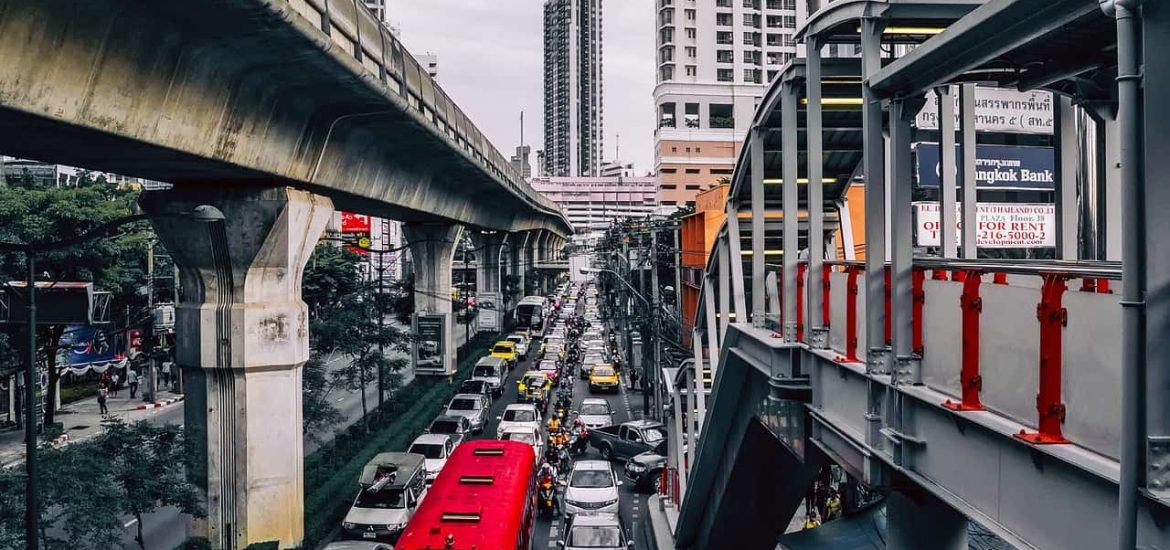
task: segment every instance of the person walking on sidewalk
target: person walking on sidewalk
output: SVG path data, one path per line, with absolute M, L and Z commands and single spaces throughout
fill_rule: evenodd
M 630 383 L 630 387 L 631 391 L 636 391 L 638 384 L 638 374 L 636 369 L 630 369 L 629 374 Z
M 104 384 L 99 385 L 98 398 L 98 402 L 100 409 L 100 415 L 109 415 L 108 405 L 107 407 L 108 391 L 107 386 Z
M 134 399 L 139 385 L 139 379 L 138 374 L 135 369 L 131 366 L 128 370 L 127 378 L 127 382 L 129 387 L 130 393 L 130 399 Z
M 120 377 L 118 373 L 114 372 L 111 376 L 111 383 L 109 391 L 112 397 L 117 397 L 118 392 L 120 384 Z
M 170 383 L 170 379 L 172 362 L 170 361 L 164 361 L 161 366 L 160 372 L 162 384 L 166 385 Z

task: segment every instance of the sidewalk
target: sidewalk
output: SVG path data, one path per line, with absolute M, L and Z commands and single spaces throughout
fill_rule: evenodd
M 92 437 L 100 433 L 102 417 L 96 396 L 64 405 L 56 414 L 56 421 L 62 423 L 67 441 L 74 442 Z M 154 408 L 151 403 L 144 402 L 140 392 L 133 401 L 129 396 L 129 388 L 123 388 L 116 397 L 111 396 L 106 403 L 111 417 L 121 418 L 128 423 L 155 416 L 164 411 L 169 412 L 182 403 L 182 395 L 163 390 L 158 393 L 156 401 L 160 406 Z M 0 432 L 0 467 L 6 467 L 23 461 L 25 453 L 24 431 L 11 429 Z M 177 422 L 181 423 L 181 415 Z
M 654 495 L 648 498 L 647 506 L 651 528 L 651 539 L 658 550 L 674 550 L 674 532 L 677 527 L 678 511 L 674 504 L 658 495 Z

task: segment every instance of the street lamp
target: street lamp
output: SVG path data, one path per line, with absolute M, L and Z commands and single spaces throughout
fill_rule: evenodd
M 164 213 L 159 215 L 135 214 L 115 219 L 89 231 L 73 237 L 57 241 L 22 243 L 0 241 L 0 252 L 19 252 L 25 254 L 26 274 L 25 285 L 27 309 L 26 324 L 28 341 L 25 390 L 26 464 L 26 500 L 25 527 L 26 547 L 30 550 L 38 549 L 39 499 L 37 481 L 35 414 L 35 385 L 38 378 L 36 370 L 36 316 L 35 257 L 38 252 L 71 247 L 104 235 L 121 226 L 152 218 L 185 217 L 201 223 L 224 222 L 224 215 L 218 208 L 208 205 L 199 205 L 189 212 Z

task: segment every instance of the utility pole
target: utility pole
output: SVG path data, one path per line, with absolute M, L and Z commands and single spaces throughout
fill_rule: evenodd
M 652 283 L 652 309 L 651 313 L 653 324 L 653 360 L 650 371 L 644 374 L 644 382 L 643 417 L 649 416 L 650 401 L 652 395 L 655 405 L 653 417 L 658 418 L 661 410 L 657 405 L 657 398 L 658 378 L 660 370 L 661 338 L 660 334 L 661 328 L 659 312 L 660 302 L 657 262 L 657 229 L 656 225 L 652 225 L 651 238 L 650 263 Z
M 469 250 L 464 246 L 463 256 L 464 264 L 463 281 L 464 293 L 463 297 L 464 301 L 465 329 L 465 345 L 470 344 L 470 327 L 471 321 L 469 296 L 470 298 L 470 285 L 468 282 L 469 260 Z
M 155 323 L 154 292 L 154 239 L 148 242 L 147 267 L 147 275 L 148 279 L 147 292 L 148 304 L 147 329 L 144 333 L 143 344 L 144 352 L 149 349 L 149 353 L 143 353 L 146 357 L 146 381 L 147 391 L 143 393 L 143 402 L 151 402 L 157 400 L 156 394 L 157 390 L 157 379 L 155 375 L 154 360 L 154 353 L 155 347 L 153 342 L 155 335 L 154 327 Z
M 385 314 L 383 285 L 384 281 L 386 243 L 385 242 L 385 220 L 383 220 L 382 247 L 377 254 L 378 264 L 376 271 L 378 276 L 377 293 L 374 301 L 378 322 L 379 333 L 378 344 L 379 359 L 384 360 L 384 318 Z M 383 368 L 380 364 L 377 372 L 378 394 L 378 409 L 380 413 L 384 410 L 384 399 L 385 385 Z

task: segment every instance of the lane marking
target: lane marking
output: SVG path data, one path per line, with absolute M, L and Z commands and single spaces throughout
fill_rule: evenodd
M 125 523 L 124 524 L 124 528 L 128 528 L 133 525 L 139 521 L 135 518 L 132 518 L 132 519 Z

